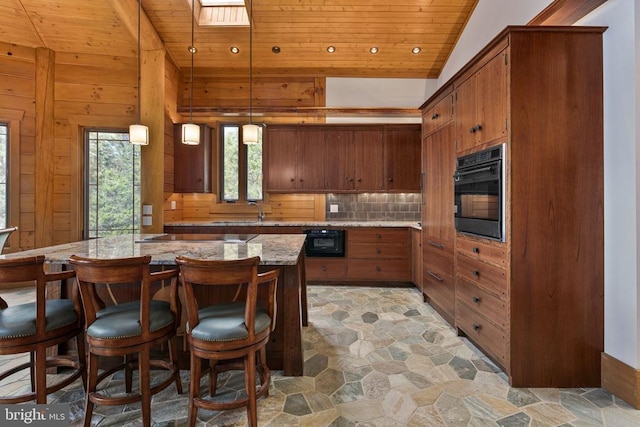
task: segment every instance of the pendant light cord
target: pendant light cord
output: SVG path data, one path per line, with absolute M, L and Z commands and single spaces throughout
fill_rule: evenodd
M 250 117 L 249 124 L 252 124 L 252 116 L 253 94 L 252 88 L 253 86 L 253 63 L 252 59 L 253 55 L 252 50 L 253 28 L 252 22 L 253 20 L 253 0 L 250 0 L 250 14 L 249 18 L 250 34 L 250 53 L 249 51 L 250 57 Z
M 141 80 L 140 65 L 140 52 L 141 18 L 141 1 L 143 0 L 138 0 L 138 6 L 137 45 L 137 89 L 138 93 L 137 102 L 137 121 L 139 125 L 141 122 L 141 95 L 140 84 Z
M 190 84 L 190 120 L 189 118 L 190 123 L 193 123 L 192 113 L 193 95 L 193 84 L 194 62 L 194 55 L 196 51 L 194 44 L 194 0 L 192 0 L 191 23 L 191 45 L 189 49 L 191 56 L 191 61 Z

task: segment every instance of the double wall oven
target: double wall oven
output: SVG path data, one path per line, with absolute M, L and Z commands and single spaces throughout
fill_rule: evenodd
M 504 218 L 505 210 L 505 143 L 457 159 L 456 170 L 454 176 L 454 204 L 455 226 L 457 231 L 504 241 L 505 237 L 505 222 Z

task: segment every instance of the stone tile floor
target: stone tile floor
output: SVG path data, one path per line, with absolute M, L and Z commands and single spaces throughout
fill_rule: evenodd
M 509 387 L 504 374 L 481 353 L 452 329 L 424 302 L 416 288 L 374 288 L 339 286 L 310 286 L 308 294 L 309 306 L 309 326 L 304 330 L 305 375 L 301 377 L 283 377 L 281 371 L 273 371 L 269 398 L 259 400 L 258 406 L 259 424 L 263 426 L 365 426 L 370 427 L 417 426 L 602 426 L 617 427 L 640 426 L 640 413 L 602 389 L 517 389 Z M 154 397 L 152 411 L 154 426 L 181 426 L 186 424 L 187 395 L 177 395 L 173 386 Z M 102 426 L 140 426 L 138 404 L 124 407 L 96 407 L 92 424 Z M 49 402 L 70 404 L 71 425 L 81 425 L 84 396 L 81 383 L 77 383 L 49 397 Z M 199 411 L 199 426 L 246 426 L 246 411 L 241 409 L 224 412 Z M 220 376 L 220 398 L 230 398 L 244 388 L 240 373 L 227 373 Z M 25 378 L 6 379 L 0 386 L 0 394 L 12 393 L 25 386 Z M 123 387 L 120 378 L 116 373 L 107 385 L 114 394 Z M 29 297 L 26 291 L 13 291 L 9 297 L 20 299 Z M 16 358 L 2 357 L 3 367 Z M 188 372 L 183 372 L 184 386 L 187 391 Z

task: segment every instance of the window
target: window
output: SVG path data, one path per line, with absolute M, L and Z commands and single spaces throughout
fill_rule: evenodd
M 9 196 L 8 192 L 9 170 L 9 128 L 7 123 L 0 123 L 0 228 L 6 228 L 8 225 L 8 213 L 9 211 L 8 206 Z
M 95 130 L 86 130 L 85 135 L 85 192 L 84 237 L 88 239 L 124 233 L 135 233 L 140 231 L 140 171 L 141 165 L 140 146 L 129 144 L 129 133 L 121 131 Z
M 242 126 L 237 124 L 226 124 L 220 126 L 221 156 L 221 192 L 220 199 L 227 202 L 246 201 L 255 201 L 263 199 L 262 166 L 262 144 L 250 145 L 242 144 Z M 262 127 L 259 127 L 259 139 L 262 140 Z

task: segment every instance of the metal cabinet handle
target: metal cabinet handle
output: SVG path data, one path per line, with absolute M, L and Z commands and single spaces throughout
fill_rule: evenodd
M 376 238 L 379 239 L 381 239 L 381 235 L 380 234 L 376 234 Z
M 479 270 L 473 270 L 473 272 L 472 272 L 474 276 L 479 277 L 480 273 Z
M 473 323 L 472 327 L 474 331 L 479 331 L 481 329 L 481 325 L 476 323 Z
M 380 254 L 381 252 L 381 250 L 380 249 L 376 249 L 376 254 Z
M 477 247 L 473 247 L 472 250 L 473 253 L 479 253 L 480 251 L 481 250 Z
M 428 270 L 427 273 L 434 278 L 439 281 L 442 282 L 444 281 L 444 278 L 441 277 L 436 274 L 430 270 Z
M 433 120 L 437 119 L 440 115 L 438 113 L 434 113 L 432 116 L 432 120 Z
M 376 272 L 380 272 L 381 270 L 382 269 L 378 266 L 376 266 Z
M 322 265 L 321 268 L 322 271 L 325 272 L 326 272 L 327 268 L 325 265 Z
M 446 245 L 438 243 L 431 240 L 429 240 L 426 242 L 430 245 L 440 249 L 444 249 Z
M 472 298 L 473 303 L 478 304 L 480 301 L 481 300 L 480 297 L 474 296 Z

